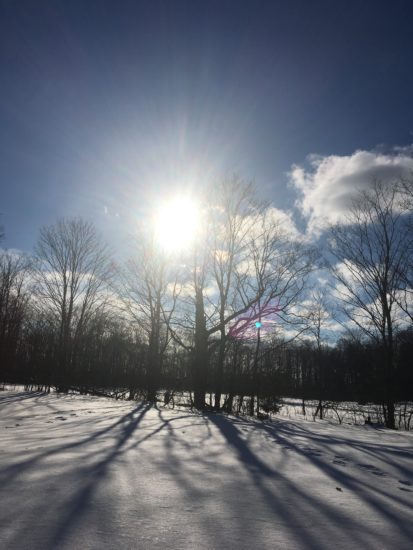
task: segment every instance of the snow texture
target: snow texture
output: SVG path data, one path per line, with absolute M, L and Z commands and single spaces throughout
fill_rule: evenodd
M 385 549 L 410 550 L 413 546 L 413 433 L 379 430 L 366 426 L 335 426 L 326 422 L 280 419 L 270 422 L 261 422 L 217 414 L 203 414 L 95 397 L 6 391 L 0 393 L 0 548 L 5 549 L 219 549 Z

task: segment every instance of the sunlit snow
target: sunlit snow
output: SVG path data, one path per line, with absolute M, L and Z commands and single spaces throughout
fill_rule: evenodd
M 9 549 L 216 549 L 396 549 L 410 549 L 413 537 L 413 434 L 361 426 L 351 426 L 281 418 L 266 422 L 216 414 L 206 414 L 152 407 L 146 403 L 134 403 L 94 397 L 3 391 L 0 395 L 0 548 Z

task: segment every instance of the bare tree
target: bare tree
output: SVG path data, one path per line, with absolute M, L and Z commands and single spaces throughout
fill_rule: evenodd
M 329 317 L 328 311 L 327 298 L 325 290 L 319 289 L 312 292 L 308 309 L 307 317 L 308 321 L 308 331 L 313 336 L 315 345 L 316 357 L 318 396 L 318 404 L 314 414 L 314 419 L 318 414 L 320 419 L 323 419 L 324 406 L 323 402 L 325 398 L 325 379 L 323 351 L 323 344 L 324 338 L 322 332 Z M 305 412 L 304 398 L 302 408 Z
M 400 268 L 399 273 L 401 280 L 401 286 L 395 295 L 395 299 L 400 307 L 412 322 L 413 320 L 413 239 L 405 241 L 405 250 L 404 261 Z M 404 222 L 412 235 L 413 233 L 413 178 L 407 180 L 403 180 L 396 186 L 399 197 L 397 206 L 403 212 L 404 218 Z
M 220 409 L 221 401 L 224 365 L 227 342 L 227 319 L 229 312 L 233 313 L 241 304 L 241 310 L 245 304 L 239 302 L 238 273 L 240 265 L 247 261 L 251 234 L 254 228 L 255 220 L 259 217 L 260 209 L 254 199 L 254 191 L 251 184 L 245 183 L 237 177 L 233 177 L 222 182 L 213 194 L 214 202 L 211 208 L 212 228 L 212 247 L 211 262 L 212 278 L 217 290 L 216 311 L 220 338 L 215 377 L 215 408 Z
M 175 299 L 178 285 L 176 278 L 171 281 L 171 271 L 166 257 L 156 242 L 154 235 L 142 230 L 136 239 L 136 245 L 133 258 L 129 260 L 120 274 L 120 283 L 117 288 L 123 304 L 123 308 L 127 315 L 140 329 L 146 336 L 147 349 L 146 370 L 146 392 L 148 401 L 156 401 L 156 394 L 160 384 L 163 358 L 170 339 L 169 326 L 169 319 L 173 312 L 173 307 L 168 308 L 168 304 Z
M 212 386 L 211 367 L 211 349 L 218 347 L 215 374 L 215 408 L 221 408 L 223 366 L 232 326 L 241 323 L 244 315 L 248 325 L 252 309 L 260 311 L 259 316 L 265 317 L 265 311 L 270 308 L 272 300 L 282 301 L 281 313 L 286 323 L 289 310 L 302 290 L 309 267 L 308 254 L 282 230 L 279 220 L 274 219 L 273 210 L 265 205 L 257 205 L 251 186 L 235 178 L 224 182 L 210 196 L 206 206 L 206 232 L 197 243 L 189 267 L 192 278 L 192 290 L 193 318 L 187 318 L 186 330 L 192 326 L 193 334 L 192 356 L 193 360 L 194 403 L 197 408 L 204 408 L 207 382 Z M 173 320 L 172 334 L 176 334 L 177 318 Z
M 10 372 L 14 362 L 24 320 L 27 310 L 27 305 L 29 297 L 26 281 L 29 268 L 29 262 L 26 257 L 8 252 L 3 252 L 0 256 L 0 364 Z
M 256 398 L 256 412 L 259 413 L 260 403 L 259 365 L 261 344 L 263 336 L 267 337 L 277 329 L 279 333 L 286 329 L 291 333 L 289 339 L 294 339 L 306 329 L 303 316 L 297 309 L 298 302 L 306 287 L 307 277 L 314 267 L 316 256 L 314 250 L 301 242 L 282 227 L 282 223 L 271 208 L 266 208 L 261 212 L 259 217 L 254 223 L 255 231 L 248 247 L 248 255 L 251 266 L 238 275 L 238 291 L 244 304 L 249 304 L 248 310 L 256 313 L 253 319 L 257 321 L 256 342 L 252 368 L 252 377 L 253 387 L 257 393 L 252 392 L 249 406 L 250 414 L 254 413 L 254 398 Z M 270 325 L 275 322 L 274 313 L 276 318 L 276 325 Z
M 330 250 L 337 261 L 332 271 L 338 284 L 337 289 L 344 313 L 365 335 L 379 343 L 383 353 L 383 410 L 387 426 L 395 429 L 395 371 L 396 365 L 395 342 L 395 331 L 401 318 L 397 302 L 398 291 L 404 286 L 405 269 L 410 251 L 413 237 L 404 214 L 400 209 L 398 203 L 396 186 L 389 186 L 376 182 L 370 192 L 363 192 L 355 202 L 344 223 L 338 224 L 333 228 Z
M 36 287 L 36 307 L 46 313 L 55 326 L 57 337 L 57 357 L 59 369 L 56 379 L 62 389 L 66 388 L 69 368 L 74 367 L 76 344 L 91 319 L 104 308 L 107 302 L 106 292 L 110 269 L 106 245 L 102 243 L 93 225 L 81 219 L 61 219 L 56 224 L 41 228 L 36 249 L 36 267 L 35 271 Z

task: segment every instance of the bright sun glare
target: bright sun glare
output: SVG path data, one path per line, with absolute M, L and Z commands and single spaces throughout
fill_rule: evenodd
M 199 220 L 200 214 L 198 205 L 194 201 L 189 198 L 175 198 L 161 206 L 157 212 L 155 218 L 155 228 L 157 239 L 161 246 L 168 251 L 175 251 L 187 249 L 193 241 L 199 228 Z

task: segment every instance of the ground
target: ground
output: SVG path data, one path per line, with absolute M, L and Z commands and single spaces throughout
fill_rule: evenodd
M 0 548 L 40 550 L 55 549 L 251 549 L 384 549 L 411 550 L 413 537 L 413 433 L 396 432 L 364 426 L 335 426 L 326 422 L 283 419 L 263 422 L 216 414 L 200 414 L 185 410 L 156 408 L 146 403 L 133 403 L 93 397 L 4 391 L 0 395 Z

